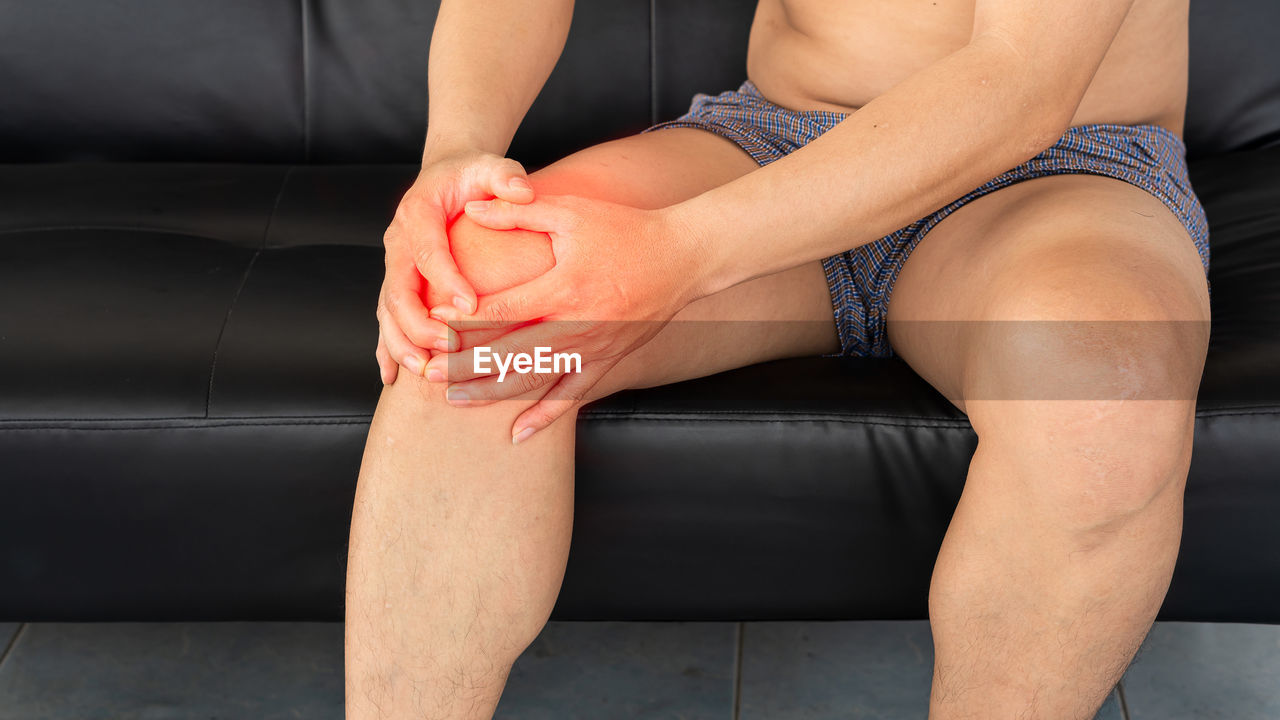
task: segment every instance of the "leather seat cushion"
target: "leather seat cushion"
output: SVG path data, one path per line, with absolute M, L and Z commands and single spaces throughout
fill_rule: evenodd
M 0 489 L 12 511 L 0 531 L 0 619 L 340 618 L 346 531 L 364 436 L 380 389 L 374 357 L 376 297 L 382 270 L 381 236 L 399 195 L 413 178 L 412 166 L 0 165 L 0 408 Z M 808 358 L 747 368 L 679 385 L 621 393 L 589 407 L 580 420 L 576 538 L 557 618 L 923 618 L 932 561 L 961 490 L 976 438 L 964 417 L 899 360 Z M 1193 165 L 1193 179 L 1212 221 L 1214 334 L 1201 392 L 1182 555 L 1163 618 L 1280 622 L 1270 598 L 1280 591 L 1279 485 L 1272 481 L 1280 456 L 1280 197 L 1280 148 L 1213 158 Z

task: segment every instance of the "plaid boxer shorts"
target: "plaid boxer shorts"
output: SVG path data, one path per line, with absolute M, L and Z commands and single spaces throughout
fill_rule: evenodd
M 1207 277 L 1209 266 L 1208 224 L 1202 207 L 1191 187 L 1185 161 L 1185 146 L 1178 136 L 1165 128 L 1149 125 L 1094 124 L 1072 127 L 1052 146 L 1029 161 L 998 176 L 929 215 L 878 240 L 822 260 L 831 295 L 841 354 L 890 358 L 895 355 L 887 337 L 885 319 L 895 279 L 912 250 L 937 223 L 972 200 L 1026 179 L 1063 174 L 1094 174 L 1122 180 L 1143 189 L 1162 201 L 1185 226 L 1199 253 Z M 780 158 L 815 139 L 845 118 L 846 114 L 827 111 L 797 111 L 781 107 L 767 100 L 749 79 L 736 90 L 713 95 L 696 93 L 688 112 L 678 118 L 651 126 L 643 132 L 676 127 L 693 127 L 707 130 L 733 141 L 762 166 Z

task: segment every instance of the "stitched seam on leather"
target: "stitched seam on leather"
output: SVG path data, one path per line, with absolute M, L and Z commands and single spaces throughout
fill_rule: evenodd
M 229 304 L 217 337 L 212 355 L 209 381 L 207 389 L 204 417 L 208 418 L 211 403 L 211 399 L 216 371 L 216 364 L 223 337 L 228 326 L 234 309 L 241 293 L 258 258 L 262 254 L 262 249 L 257 249 L 254 253 L 249 262 L 238 286 Z
M 266 249 L 276 215 L 288 182 L 297 166 L 289 166 L 282 177 L 265 227 L 263 233 L 260 244 L 260 249 Z
M 175 418 L 173 423 L 161 421 L 148 424 L 148 419 L 40 420 L 11 420 L 0 422 L 0 431 L 8 429 L 49 429 L 60 428 L 76 430 L 186 429 L 197 429 L 226 426 L 289 426 L 367 424 L 373 416 L 364 417 L 324 418 L 305 419 L 283 418 L 276 420 L 224 418 Z M 909 427 L 931 427 L 969 429 L 968 423 L 891 423 L 856 417 L 825 416 L 777 418 L 724 418 L 689 416 L 667 417 L 643 416 L 610 416 L 584 415 L 581 419 L 593 421 L 671 423 L 678 422 L 763 423 L 792 422 L 809 424 L 826 422 Z M 81 424 L 86 424 L 119 423 L 129 427 L 75 427 Z M 25 422 L 32 424 L 18 425 Z
M 211 360 L 211 366 L 206 394 L 204 417 L 208 419 L 216 372 L 217 358 L 225 332 L 228 326 L 239 297 L 257 260 L 266 247 L 271 228 L 284 192 L 295 166 L 290 166 L 281 178 L 273 204 L 262 234 L 259 247 L 250 259 L 234 294 L 229 304 L 217 337 Z
M 173 423 L 134 425 L 147 419 L 41 420 L 0 420 L 0 432 L 51 429 L 62 429 L 76 431 L 127 431 L 131 430 L 184 429 L 199 430 L 222 427 L 296 427 L 334 425 L 363 425 L 371 422 L 372 416 L 359 417 L 299 419 L 290 418 L 273 421 L 243 421 L 232 418 L 175 418 Z M 809 424 L 824 422 L 857 425 L 896 427 L 911 427 L 970 430 L 969 424 L 931 422 L 895 423 L 854 417 L 758 418 L 722 418 L 687 416 L 656 417 L 650 416 L 635 416 L 583 415 L 582 419 L 601 422 L 637 422 L 660 423 L 688 422 L 751 423 L 771 423 L 800 422 Z M 1210 417 L 1269 415 L 1280 416 L 1280 409 L 1270 411 L 1222 413 Z M 87 423 L 114 423 L 128 424 L 128 427 L 78 427 Z M 188 424 L 179 424 L 181 420 L 188 420 Z
M 841 413 L 837 412 L 820 412 L 797 410 L 716 410 L 672 411 L 657 411 L 585 410 L 580 415 L 592 417 L 630 417 L 638 415 L 653 417 L 678 417 L 701 416 L 745 417 L 758 416 L 806 418 L 844 417 L 951 422 L 968 422 L 967 418 L 927 416 L 907 416 L 895 414 L 866 413 L 858 412 Z
M 233 243 L 229 242 L 224 238 L 201 234 L 178 228 L 167 228 L 154 226 L 146 227 L 127 225 L 101 224 L 71 224 L 67 225 L 46 225 L 5 229 L 0 230 L 0 235 L 14 234 L 28 232 L 39 232 L 65 230 L 108 230 L 147 233 L 171 234 L 211 241 L 241 247 Z
M 598 413 L 584 412 L 580 417 L 594 420 L 672 422 L 689 421 L 744 422 L 831 422 L 877 424 L 900 426 L 960 427 L 965 428 L 970 427 L 969 421 L 959 419 L 951 420 L 943 418 L 932 419 L 918 418 L 915 422 L 891 423 L 866 419 L 891 416 L 862 416 L 814 415 L 775 413 L 775 417 L 740 417 L 730 416 L 717 418 L 714 413 L 684 414 L 630 414 L 608 411 Z M 1219 417 L 1242 416 L 1280 416 L 1280 409 L 1261 409 L 1255 411 L 1197 412 L 1196 419 Z M 912 418 L 901 418 L 908 421 Z
M 138 422 L 143 423 L 165 423 L 186 422 L 202 425 L 221 422 L 278 422 L 282 423 L 303 422 L 368 422 L 372 414 L 325 414 L 272 416 L 268 415 L 238 416 L 232 415 L 208 417 L 197 415 L 182 415 L 84 418 L 68 417 L 22 418 L 0 419 L 0 426 L 16 423 L 59 423 L 63 424 L 122 423 Z
M 77 427 L 77 424 L 116 422 L 124 424 L 134 422 L 127 420 L 44 421 L 26 425 L 19 425 L 22 421 L 6 421 L 0 425 L 0 431 L 9 430 L 60 429 L 77 430 L 184 429 L 199 429 L 224 426 L 295 426 L 341 424 L 367 424 L 371 418 L 363 420 L 268 422 L 225 422 L 214 424 L 205 423 L 185 425 L 169 423 L 154 425 L 130 425 L 126 427 Z M 768 423 L 791 422 L 809 424 L 827 422 L 905 427 L 925 427 L 969 429 L 969 424 L 913 423 L 892 423 L 854 418 L 804 418 L 770 419 L 766 418 L 742 419 L 696 418 L 604 417 L 588 416 L 581 419 L 592 422 L 645 422 L 658 423 L 703 422 L 730 423 L 734 422 L 753 423 Z
M 1240 416 L 1263 415 L 1280 415 L 1280 410 L 1272 409 L 1259 409 L 1257 410 L 1251 410 L 1207 411 L 1197 413 L 1195 417 L 1199 418 Z
M 57 429 L 79 432 L 90 431 L 119 431 L 186 430 L 203 430 L 227 427 L 233 428 L 244 427 L 294 427 L 317 426 L 366 425 L 371 421 L 371 417 L 362 420 L 357 419 L 299 421 L 283 421 L 227 422 L 215 419 L 211 422 L 204 422 L 184 424 L 172 423 L 150 424 L 133 424 L 137 421 L 124 420 L 118 421 L 103 420 L 83 421 L 48 421 L 24 425 L 19 425 L 10 420 L 0 426 L 0 432 L 9 431 L 48 430 Z M 122 427 L 78 427 L 79 424 L 100 423 L 105 422 L 120 422 Z
M 609 417 L 589 416 L 589 420 L 601 422 L 641 422 L 660 423 L 699 422 L 731 424 L 737 423 L 752 424 L 778 424 L 795 423 L 799 424 L 832 423 L 855 425 L 898 427 L 924 427 L 940 429 L 953 429 L 970 430 L 971 426 L 966 422 L 962 424 L 958 423 L 932 422 L 925 421 L 912 423 L 903 422 L 899 423 L 882 421 L 853 417 L 788 417 L 770 418 L 766 417 L 752 418 L 723 418 L 690 416 L 680 417 Z
M 649 63 L 650 80 L 649 84 L 650 98 L 650 125 L 656 124 L 658 120 L 658 96 L 657 29 L 657 15 L 656 6 L 657 0 L 649 0 Z
M 304 161 L 309 163 L 311 159 L 310 130 L 310 103 L 309 82 L 310 78 L 309 23 L 308 0 L 300 0 L 301 46 L 303 120 Z

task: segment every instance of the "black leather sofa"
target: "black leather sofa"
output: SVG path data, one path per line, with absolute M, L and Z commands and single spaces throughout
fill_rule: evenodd
M 0 0 L 0 620 L 340 619 L 346 537 L 362 444 L 380 387 L 373 356 L 383 228 L 413 175 L 424 131 L 427 46 L 436 5 L 426 0 L 133 0 L 113 3 Z M 813 358 L 753 367 L 676 386 L 622 394 L 595 404 L 580 420 L 578 520 L 557 618 L 924 618 L 930 570 L 977 440 L 964 417 L 898 360 Z M 1181 557 L 1162 618 L 1280 623 L 1280 41 L 1280 5 L 1271 0 L 1195 0 L 1188 133 L 1194 180 L 1212 221 L 1213 340 L 1201 391 Z M 616 0 L 579 3 L 569 47 L 510 150 L 531 168 L 593 142 L 635 131 L 684 111 L 693 92 L 734 88 L 742 79 L 752 0 Z

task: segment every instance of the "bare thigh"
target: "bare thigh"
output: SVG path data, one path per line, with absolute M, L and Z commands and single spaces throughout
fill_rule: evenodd
M 738 285 L 690 304 L 647 344 L 627 357 L 595 388 L 588 400 L 622 389 L 665 384 L 775 359 L 838 351 L 831 301 L 821 263 L 813 262 Z M 673 128 L 629 137 L 584 149 L 529 175 L 537 194 L 573 194 L 636 207 L 655 208 L 673 205 L 759 168 L 747 153 L 728 140 L 697 128 Z M 554 262 L 546 235 L 521 231 L 492 231 L 477 226 L 464 217 L 451 230 L 452 251 L 462 271 L 482 294 L 524 281 L 543 272 Z
M 1194 365 L 1203 361 L 1209 318 L 1209 303 L 1203 267 L 1187 231 L 1165 205 L 1145 191 L 1118 180 L 1093 175 L 1063 175 L 1027 181 L 979 198 L 942 221 L 920 242 L 899 273 L 888 309 L 888 335 L 895 352 L 961 410 L 966 410 L 966 395 L 973 395 L 980 362 L 994 362 L 988 337 L 993 324 L 1032 321 L 1134 321 L 1147 327 L 1151 353 L 1161 352 L 1164 362 L 1186 364 L 1179 376 L 1199 380 Z

